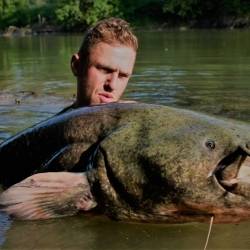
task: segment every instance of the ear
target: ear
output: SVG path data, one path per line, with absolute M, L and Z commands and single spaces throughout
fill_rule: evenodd
M 79 76 L 80 68 L 80 58 L 78 53 L 77 53 L 73 55 L 71 59 L 71 69 L 74 75 L 75 76 L 77 76 L 75 77 Z

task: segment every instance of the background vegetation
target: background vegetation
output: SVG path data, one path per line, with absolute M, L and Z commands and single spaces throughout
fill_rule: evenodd
M 22 27 L 28 25 L 32 26 L 36 25 L 40 26 L 51 25 L 63 31 L 69 31 L 84 30 L 87 26 L 92 24 L 102 18 L 110 16 L 116 16 L 124 18 L 138 26 L 151 25 L 173 26 L 178 25 L 186 25 L 194 27 L 219 27 L 234 26 L 239 27 L 249 25 L 250 13 L 250 0 L 155 0 L 59 0 L 0 0 L 0 29 L 4 29 L 11 25 Z

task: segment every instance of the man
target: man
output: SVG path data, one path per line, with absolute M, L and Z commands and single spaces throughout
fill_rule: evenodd
M 133 70 L 138 46 L 137 39 L 131 30 L 128 23 L 122 19 L 114 18 L 109 18 L 98 23 L 92 28 L 88 30 L 85 37 L 79 52 L 72 56 L 71 65 L 72 71 L 77 79 L 77 95 L 75 103 L 61 111 L 60 113 L 82 106 L 110 103 L 119 101 L 126 87 Z M 7 195 L 5 199 L 8 200 L 13 198 L 18 200 L 18 204 L 23 204 L 20 206 L 13 206 L 13 202 L 8 208 L 10 213 L 23 216 L 22 218 L 32 219 L 41 219 L 51 217 L 50 213 L 57 210 L 50 207 L 49 210 L 44 210 L 40 203 L 36 202 L 38 196 L 33 193 L 39 188 L 39 192 L 44 193 L 44 197 L 46 197 L 45 189 L 51 187 L 55 190 L 55 198 L 58 193 L 57 184 L 60 189 L 64 185 L 72 184 L 73 188 L 80 184 L 85 186 L 89 185 L 86 176 L 77 174 L 62 172 L 56 173 L 44 173 L 32 176 L 32 183 L 38 184 L 35 189 L 23 185 L 22 188 L 12 189 L 11 197 Z M 80 202 L 76 204 L 77 209 L 88 210 L 97 205 L 92 200 L 92 195 L 86 192 Z M 30 199 L 27 200 L 27 194 Z
M 101 21 L 87 31 L 82 44 L 78 53 L 73 55 L 71 61 L 71 68 L 73 73 L 77 79 L 77 94 L 75 103 L 69 107 L 65 108 L 61 113 L 73 108 L 90 105 L 102 104 L 119 101 L 126 88 L 129 79 L 132 73 L 136 57 L 136 53 L 138 46 L 137 38 L 133 33 L 127 22 L 118 18 L 109 18 Z

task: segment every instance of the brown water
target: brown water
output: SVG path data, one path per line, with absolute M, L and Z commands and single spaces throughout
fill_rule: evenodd
M 132 99 L 144 102 L 183 107 L 221 116 L 233 118 L 250 122 L 250 34 L 249 30 L 241 31 L 203 31 L 189 31 L 139 32 L 140 48 L 134 73 L 125 95 L 125 99 Z M 0 38 L 0 140 L 5 139 L 20 130 L 49 117 L 71 102 L 75 93 L 75 81 L 69 69 L 69 62 L 71 54 L 77 50 L 81 40 L 81 35 L 55 36 L 12 38 Z M 141 249 L 204 249 L 209 224 L 193 223 L 174 225 L 131 224 L 111 221 L 104 217 L 86 217 L 82 215 L 69 218 L 45 221 L 31 222 L 11 221 L 5 214 L 0 214 L 0 245 L 2 249 Z M 214 225 L 209 243 L 208 249 L 250 249 L 250 222 L 238 224 Z

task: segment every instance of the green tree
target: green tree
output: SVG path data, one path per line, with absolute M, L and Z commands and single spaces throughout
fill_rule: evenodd
M 20 26 L 24 26 L 28 24 L 33 24 L 38 22 L 42 23 L 55 24 L 59 25 L 65 30 L 83 29 L 87 26 L 93 24 L 99 20 L 110 16 L 123 17 L 129 21 L 140 25 L 144 23 L 157 22 L 166 22 L 176 20 L 188 22 L 191 20 L 197 23 L 203 20 L 213 20 L 217 21 L 225 17 L 233 17 L 250 16 L 250 1 L 248 0 L 161 0 L 74 0 L 0 0 L 0 28 L 2 29 L 10 25 Z
M 198 0 L 184 0 L 186 1 L 180 0 L 167 0 L 163 6 L 163 11 L 167 13 L 170 13 L 181 17 L 182 18 L 188 18 L 186 17 L 194 18 L 200 15 L 201 13 L 200 2 L 202 1 Z
M 58 7 L 55 11 L 57 22 L 63 26 L 65 30 L 70 30 L 73 28 L 75 28 L 83 23 L 83 19 L 82 14 L 79 9 L 79 1 L 71 1 L 73 2 L 60 6 L 62 7 Z
M 195 19 L 203 17 L 208 18 L 212 18 L 219 19 L 224 16 L 231 16 L 244 14 L 249 13 L 250 9 L 250 4 L 248 0 L 208 0 L 204 1 L 200 0 L 165 0 L 163 5 L 163 9 L 165 13 L 169 13 L 182 18 L 187 19 Z
M 122 13 L 120 9 L 120 4 L 119 0 L 80 0 L 80 5 L 79 5 L 81 13 L 82 13 L 83 19 L 88 25 L 90 25 L 96 22 L 101 19 L 111 16 L 122 16 Z

